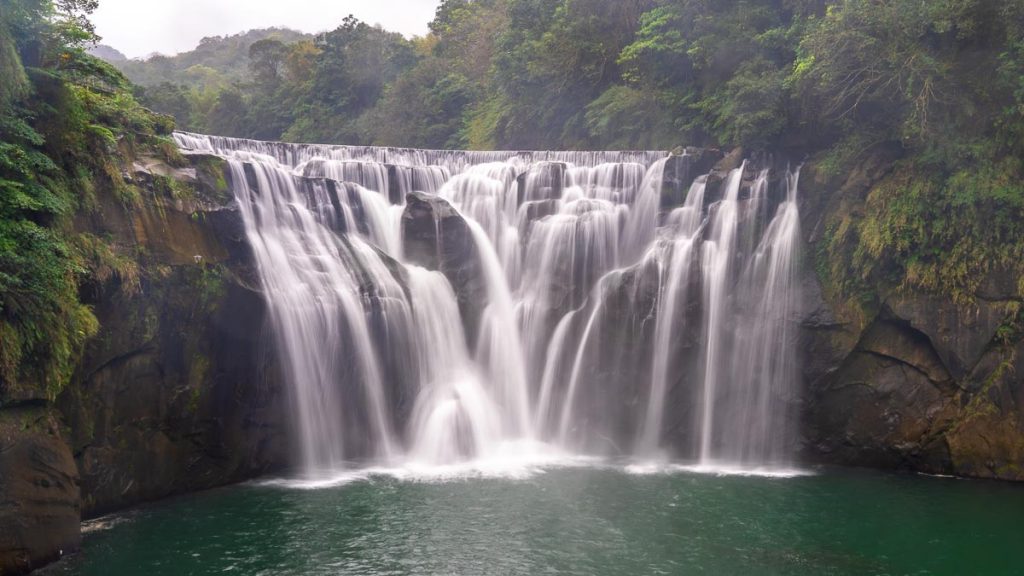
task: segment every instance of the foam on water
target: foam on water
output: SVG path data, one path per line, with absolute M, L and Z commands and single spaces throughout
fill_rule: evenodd
M 551 471 L 568 468 L 579 468 L 609 470 L 637 476 L 691 474 L 785 479 L 814 476 L 816 472 L 809 469 L 790 467 L 745 467 L 741 465 L 725 463 L 683 463 L 660 460 L 624 460 L 568 453 L 552 445 L 527 442 L 512 442 L 504 444 L 493 456 L 452 464 L 434 465 L 410 461 L 398 466 L 370 466 L 342 469 L 334 472 L 324 471 L 318 478 L 279 478 L 256 481 L 255 485 L 304 490 L 317 490 L 334 488 L 358 482 L 369 482 L 383 478 L 405 482 L 443 483 L 485 479 L 525 480 Z
M 523 480 L 553 469 L 566 468 L 602 468 L 612 466 L 608 460 L 598 457 L 568 453 L 554 445 L 528 441 L 501 442 L 487 457 L 446 464 L 434 464 L 409 460 L 398 466 L 376 465 L 340 469 L 336 471 L 322 470 L 316 477 L 280 478 L 257 481 L 256 485 L 308 490 L 333 488 L 357 482 L 372 481 L 377 478 L 386 478 L 406 482 L 454 482 L 475 479 L 502 479 Z

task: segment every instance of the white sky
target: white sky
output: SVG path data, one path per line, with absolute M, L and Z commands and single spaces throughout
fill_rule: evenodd
M 440 0 L 100 0 L 99 7 L 92 18 L 103 43 L 116 48 L 131 58 L 145 56 L 155 52 L 171 55 L 193 49 L 203 37 L 230 35 L 257 28 L 286 27 L 308 32 L 317 32 L 335 29 L 349 13 L 370 24 L 381 24 L 384 28 L 402 33 L 408 36 L 425 34 Z

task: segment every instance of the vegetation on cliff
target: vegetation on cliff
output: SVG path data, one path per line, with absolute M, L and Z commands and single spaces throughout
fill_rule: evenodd
M 99 329 L 94 313 L 79 299 L 79 287 L 88 282 L 116 277 L 128 287 L 136 283 L 138 270 L 131 256 L 103 239 L 75 231 L 75 216 L 94 210 L 105 195 L 114 194 L 126 210 L 138 199 L 138 192 L 123 176 L 124 168 L 138 150 L 150 148 L 174 155 L 173 145 L 165 136 L 173 127 L 173 120 L 147 111 L 132 97 L 130 84 L 117 70 L 83 51 L 96 38 L 87 17 L 96 6 L 96 0 L 6 0 L 0 7 L 0 164 L 0 401 L 42 398 L 53 399 L 70 378 L 85 342 Z
M 908 1 L 881 3 L 848 1 L 832 7 L 801 43 L 793 75 L 794 83 L 808 99 L 802 102 L 810 122 L 827 136 L 823 143 L 831 149 L 827 163 L 834 172 L 844 171 L 873 150 L 889 147 L 896 162 L 889 174 L 870 191 L 861 208 L 837 218 L 827 245 L 833 271 L 847 294 L 871 292 L 874 284 L 944 293 L 963 303 L 974 298 L 981 284 L 993 273 L 1016 279 L 1024 279 L 1024 166 L 1021 162 L 1024 122 L 1024 51 L 1024 4 L 1017 1 L 974 0 L 924 3 Z M 1024 296 L 1024 281 L 1019 281 L 1018 293 Z

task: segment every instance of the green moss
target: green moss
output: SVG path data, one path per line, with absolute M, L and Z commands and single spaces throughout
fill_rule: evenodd
M 852 263 L 855 250 L 859 240 L 855 223 L 857 216 L 851 211 L 846 210 L 832 215 L 821 241 L 815 247 L 815 269 L 826 297 L 836 308 L 840 316 L 845 318 L 856 326 L 863 328 L 877 314 L 881 300 L 877 290 L 865 275 L 856 273 Z
M 209 369 L 211 364 L 209 358 L 203 354 L 197 353 L 192 356 L 189 373 L 189 381 L 190 393 L 188 405 L 189 411 L 194 414 L 198 412 L 199 405 Z
M 162 136 L 154 137 L 153 143 L 153 147 L 160 153 L 160 157 L 171 166 L 178 167 L 184 167 L 188 165 L 188 161 L 180 151 L 176 144 L 172 139 Z M 173 131 L 173 118 L 161 115 L 157 117 L 163 122 L 169 120 L 171 123 L 169 129 L 165 132 L 159 133 L 169 133 Z
M 994 471 L 997 478 L 1016 479 L 1024 478 L 1024 467 L 1011 462 L 1007 462 L 995 468 Z
M 154 192 L 167 198 L 179 201 L 191 201 L 195 199 L 196 195 L 195 189 L 191 185 L 173 178 L 158 175 L 154 175 L 153 184 Z
M 73 241 L 79 258 L 93 280 L 101 284 L 105 284 L 113 280 L 117 281 L 121 291 L 129 296 L 138 293 L 141 288 L 141 278 L 140 267 L 137 261 L 129 256 L 124 254 L 122 249 L 114 244 L 110 239 L 102 239 L 92 234 L 84 233 L 76 235 Z
M 30 10 L 23 0 L 13 0 L 12 10 L 0 10 L 0 63 L 5 81 L 0 93 L 0 388 L 0 395 L 15 392 L 55 397 L 70 379 L 87 341 L 98 332 L 98 323 L 91 309 L 79 300 L 80 287 L 114 281 L 130 296 L 141 289 L 142 269 L 131 250 L 100 234 L 79 234 L 76 229 L 102 209 L 119 204 L 129 211 L 141 206 L 142 192 L 124 176 L 138 154 L 163 157 L 171 164 L 185 164 L 167 135 L 173 128 L 172 119 L 156 115 L 136 102 L 129 82 L 112 66 L 85 54 L 81 47 L 90 37 L 83 21 L 53 10 L 52 2 L 36 2 Z M 174 187 L 172 195 L 187 198 L 190 190 Z
M 226 193 L 230 191 L 229 186 L 225 177 L 223 170 L 217 170 L 215 184 L 217 192 Z
M 198 302 L 210 312 L 222 299 L 226 290 L 226 278 L 227 270 L 221 265 L 217 265 L 201 264 L 200 271 L 194 283 L 199 295 Z
M 217 157 L 209 156 L 193 156 L 193 164 L 195 165 L 201 181 L 206 184 L 202 189 L 213 194 L 213 200 L 219 203 L 224 203 L 228 202 L 232 199 L 232 195 L 229 184 L 226 177 L 227 165 L 225 161 Z
M 959 417 L 950 430 L 950 434 L 956 434 L 973 420 L 990 416 L 1000 417 L 1001 411 L 992 401 L 990 396 L 993 388 L 1003 384 L 1009 374 L 1014 371 L 1017 362 L 1016 353 L 1016 346 L 1019 342 L 1024 341 L 1024 306 L 1017 304 L 1012 312 L 997 330 L 994 342 L 996 347 L 994 351 L 1001 354 L 1001 360 L 998 366 L 990 372 L 978 388 L 971 396 L 968 402 L 961 411 Z M 1024 455 L 1024 445 L 1020 451 Z
M 1024 304 L 1017 302 L 1010 304 L 1009 314 L 1007 318 L 998 328 L 995 335 L 994 341 L 1000 345 L 1008 348 L 1017 342 L 1024 341 Z
M 1008 274 L 1013 278 L 1024 278 L 1024 170 L 1019 159 L 1005 157 L 988 157 L 971 166 L 946 174 L 918 158 L 900 163 L 894 172 L 873 187 L 861 209 L 840 215 L 831 225 L 825 241 L 833 281 L 841 293 L 852 298 L 869 291 L 914 290 L 943 295 L 963 304 L 972 302 L 981 284 L 994 273 Z M 1018 282 L 1018 296 L 1024 295 L 1024 282 Z

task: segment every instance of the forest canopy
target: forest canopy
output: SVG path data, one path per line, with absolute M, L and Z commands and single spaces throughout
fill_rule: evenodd
M 440 148 L 672 148 L 681 144 L 818 150 L 841 143 L 852 149 L 889 141 L 917 150 L 943 143 L 936 153 L 959 155 L 978 138 L 1011 144 L 1021 117 L 1022 0 L 837 0 L 474 0 L 446 0 L 439 6 L 428 36 L 409 39 L 348 17 L 337 29 L 310 38 L 281 29 L 207 40 L 191 54 L 116 63 L 146 89 L 142 99 L 156 110 L 175 115 L 180 128 L 240 137 Z

